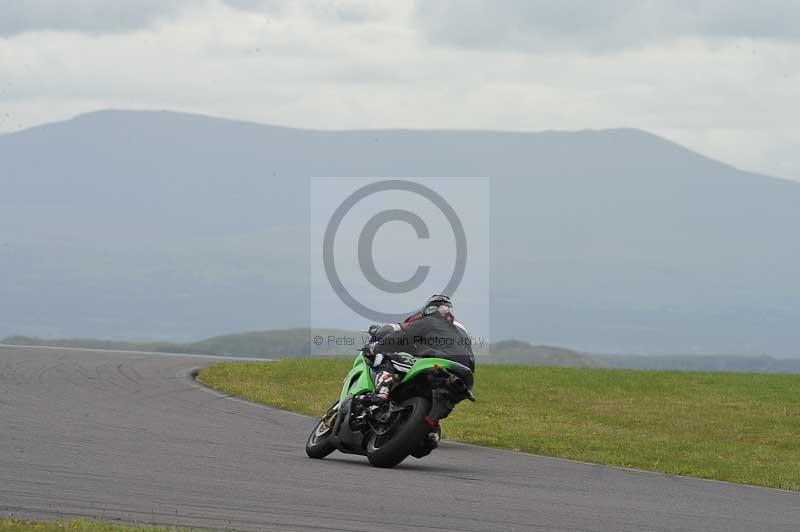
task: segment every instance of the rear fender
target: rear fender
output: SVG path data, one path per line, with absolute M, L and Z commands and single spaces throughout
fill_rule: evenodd
M 473 384 L 473 374 L 466 366 L 450 360 L 438 358 L 419 358 L 406 375 L 402 382 L 406 383 L 420 375 L 426 375 L 430 380 L 431 384 L 438 382 L 443 378 L 447 381 L 453 378 L 460 388 L 455 388 L 454 384 L 434 385 L 431 392 L 432 407 L 428 418 L 435 423 L 448 416 L 458 402 L 464 399 L 474 400 L 470 390 Z

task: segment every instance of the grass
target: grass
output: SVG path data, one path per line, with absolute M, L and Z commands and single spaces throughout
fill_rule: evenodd
M 132 525 L 117 524 L 99 520 L 81 519 L 76 519 L 68 521 L 30 521 L 15 519 L 0 519 L 0 532 L 15 532 L 20 531 L 31 532 L 67 532 L 71 531 L 80 532 L 180 532 L 190 530 L 185 528 Z
M 730 373 L 647 371 L 517 366 L 481 366 L 476 373 L 476 403 L 462 402 L 442 424 L 445 438 L 456 441 L 603 464 L 800 491 L 800 376 Z M 246 399 L 309 415 L 320 416 L 335 400 L 352 361 L 303 359 L 271 362 L 224 362 L 203 370 L 197 378 L 206 385 Z

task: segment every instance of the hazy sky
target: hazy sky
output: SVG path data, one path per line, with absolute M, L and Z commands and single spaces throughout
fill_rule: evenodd
M 590 0 L 528 1 L 456 0 L 394 1 L 171 0 L 0 0 L 0 133 L 103 108 L 138 108 L 179 110 L 279 124 L 329 129 L 382 127 L 528 130 L 636 127 L 665 136 L 698 151 L 749 170 L 800 180 L 800 3 L 796 0 L 729 1 L 723 0 Z

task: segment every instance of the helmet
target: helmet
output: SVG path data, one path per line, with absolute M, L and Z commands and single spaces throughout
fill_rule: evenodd
M 436 312 L 440 306 L 448 307 L 452 313 L 453 307 L 452 302 L 449 296 L 441 294 L 435 294 L 426 300 L 420 312 L 422 316 L 427 316 Z

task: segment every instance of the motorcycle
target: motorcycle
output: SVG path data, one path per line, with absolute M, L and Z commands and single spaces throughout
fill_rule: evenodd
M 472 401 L 473 373 L 468 367 L 457 362 L 440 358 L 416 358 L 410 355 L 402 355 L 406 363 L 395 363 L 395 369 L 401 374 L 400 381 L 390 392 L 388 402 L 376 404 L 372 397 L 375 388 L 370 366 L 364 357 L 366 346 L 358 354 L 350 371 L 344 381 L 339 399 L 319 421 L 309 436 L 306 445 L 307 455 L 312 458 L 323 458 L 336 450 L 349 454 L 364 455 L 373 466 L 384 468 L 394 467 L 408 457 L 423 458 L 438 446 L 441 435 L 440 421 L 449 415 L 457 403 L 465 399 Z

